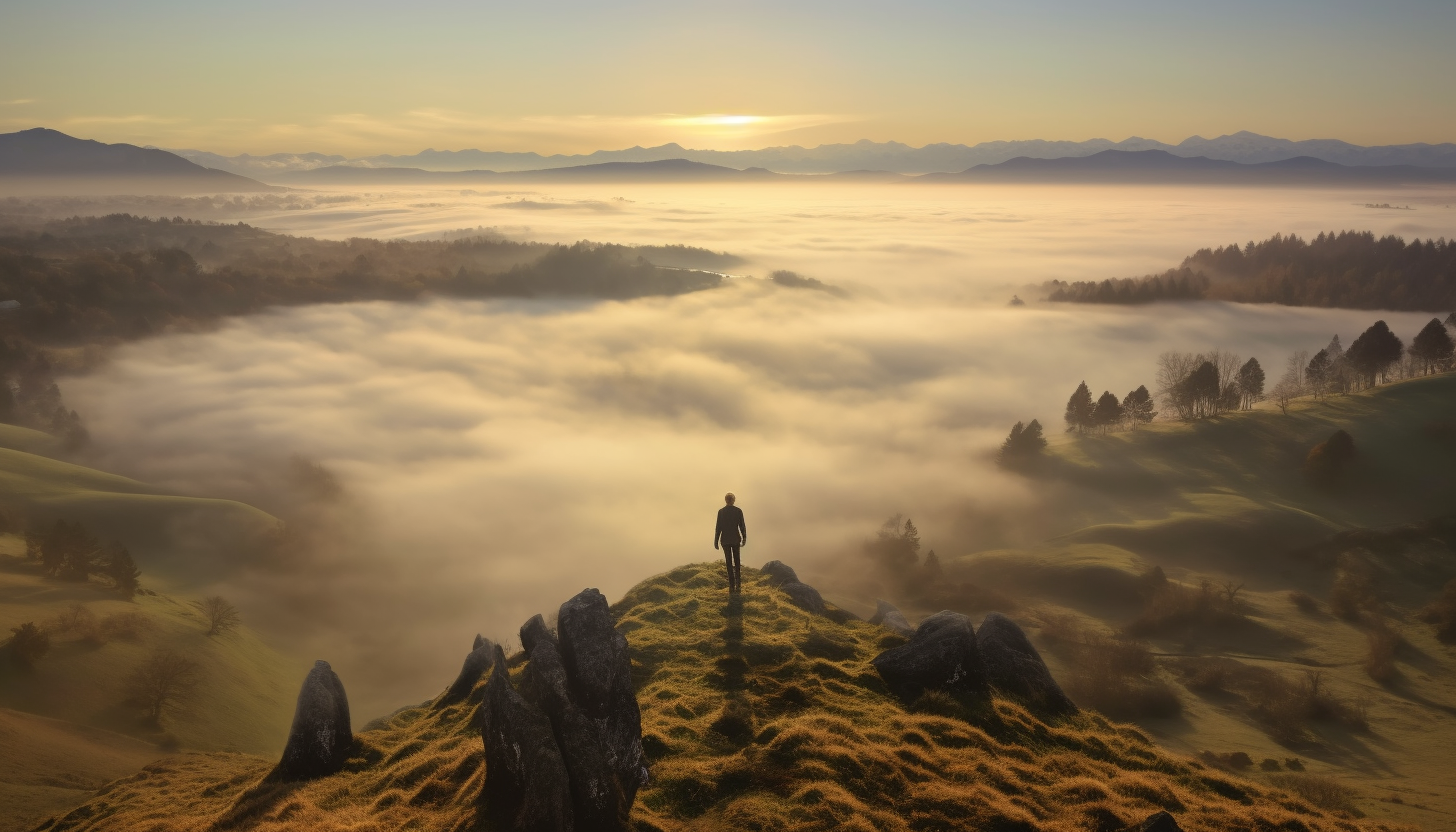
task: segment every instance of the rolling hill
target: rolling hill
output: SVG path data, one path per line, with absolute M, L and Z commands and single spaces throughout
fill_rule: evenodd
M 337 165 L 274 175 L 272 180 L 297 185 L 369 185 L 373 184 L 416 185 L 459 183 L 525 183 L 662 182 L 685 183 L 726 182 L 747 182 L 779 179 L 779 175 L 763 169 L 741 170 L 677 158 L 639 162 L 613 162 L 534 170 L 499 172 L 488 170 L 438 171 L 398 167 L 361 167 Z
M 36 128 L 0 135 L 0 194 L 11 195 L 47 194 L 170 194 L 250 192 L 274 191 L 278 189 L 237 174 L 206 168 L 166 151 L 127 144 L 108 144 L 75 138 L 55 130 Z

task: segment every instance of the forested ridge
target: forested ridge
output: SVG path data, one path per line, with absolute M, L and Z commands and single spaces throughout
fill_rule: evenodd
M 224 316 L 246 314 L 271 306 L 370 300 L 413 300 L 430 293 L 464 297 L 565 296 L 619 298 L 677 294 L 717 286 L 721 276 L 689 267 L 700 264 L 720 268 L 738 262 L 733 256 L 679 246 L 638 248 L 583 242 L 568 246 L 518 242 L 482 237 L 451 241 L 318 240 L 270 233 L 250 226 L 116 215 L 98 218 L 76 218 L 27 227 L 0 228 L 0 301 L 16 301 L 20 305 L 4 314 L 7 333 L 35 343 L 60 344 L 138 337 L 179 325 L 203 323 Z
M 1264 241 L 1199 250 L 1164 274 L 1133 278 L 1074 282 L 1052 281 L 1045 285 L 1048 300 L 1063 302 L 1131 304 L 1170 300 L 1219 300 L 1318 307 L 1438 312 L 1456 310 L 1456 241 L 1417 239 L 1409 243 L 1399 236 L 1376 237 L 1372 232 L 1349 231 L 1320 234 L 1309 242 L 1295 235 L 1276 235 Z

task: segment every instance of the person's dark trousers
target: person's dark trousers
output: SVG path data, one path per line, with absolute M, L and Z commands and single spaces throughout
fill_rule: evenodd
M 741 588 L 740 546 L 736 545 L 724 545 L 723 547 L 730 591 L 735 591 Z

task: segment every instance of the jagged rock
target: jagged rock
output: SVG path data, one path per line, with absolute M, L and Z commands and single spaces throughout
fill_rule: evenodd
M 641 715 L 631 680 L 631 664 L 625 637 L 618 632 L 604 596 L 597 589 L 586 589 L 563 604 L 558 613 L 559 647 L 572 700 L 583 713 L 598 725 L 604 748 L 621 787 L 625 805 L 630 807 L 638 789 L 647 782 L 648 775 L 641 743 Z
M 889 689 L 906 704 L 911 703 L 927 690 L 942 690 L 954 693 L 982 693 L 986 690 L 985 669 L 981 661 L 973 628 L 966 617 L 957 613 L 941 612 L 924 621 L 908 643 L 882 652 L 872 662 Z
M 468 697 L 478 681 L 492 665 L 495 644 L 478 634 L 475 638 L 473 650 L 467 655 L 459 675 L 436 704 L 437 709 L 463 700 Z
M 503 650 L 498 645 L 493 650 L 492 663 L 495 668 L 487 685 L 483 706 L 482 733 L 486 759 L 485 810 L 496 828 L 513 832 L 573 832 L 573 801 L 566 767 L 556 743 L 551 722 L 545 714 L 525 701 L 511 684 Z
M 822 597 L 818 591 L 809 585 L 796 581 L 782 584 L 779 588 L 787 594 L 794 605 L 810 613 L 821 615 L 825 613 L 826 608 Z
M 1001 690 L 1023 698 L 1042 712 L 1058 714 L 1073 713 L 1078 710 L 1056 682 L 1039 653 L 1016 623 L 1000 613 L 989 613 L 976 631 L 977 644 L 989 683 Z
M 290 780 L 314 779 L 338 772 L 347 760 L 353 741 L 348 703 L 342 683 L 326 661 L 319 660 L 307 675 L 300 690 L 292 725 L 282 757 L 275 771 L 276 776 Z
M 1182 832 L 1181 828 L 1171 814 L 1166 811 L 1159 811 L 1146 819 L 1139 827 L 1139 832 Z
M 546 626 L 541 615 L 536 615 L 523 626 L 520 633 L 529 661 L 527 672 L 531 677 L 538 701 L 552 723 L 556 743 L 569 775 L 576 829 L 615 832 L 628 829 L 630 804 L 623 800 L 623 788 L 607 754 L 598 724 L 586 716 L 570 698 L 567 677 L 556 638 Z
M 915 629 L 896 607 L 883 600 L 877 600 L 877 609 L 875 614 L 868 623 L 878 624 L 908 639 L 914 636 Z
M 795 570 L 778 560 L 774 560 L 767 563 L 760 569 L 761 573 L 768 577 L 770 584 L 777 586 L 788 583 L 799 582 Z

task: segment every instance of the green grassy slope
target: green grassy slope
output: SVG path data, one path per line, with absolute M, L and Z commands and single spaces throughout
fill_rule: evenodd
M 642 790 L 632 816 L 638 830 L 1048 830 L 1121 829 L 1164 807 L 1176 813 L 1188 832 L 1237 829 L 1346 830 L 1389 828 L 1318 809 L 1306 800 L 1161 752 L 1139 732 L 1089 713 L 1047 723 L 1007 698 L 968 703 L 935 696 L 908 710 L 887 695 L 868 662 L 897 636 L 866 622 L 833 623 L 795 608 L 754 570 L 745 569 L 745 594 L 730 600 L 718 564 L 695 564 L 644 581 L 612 607 L 630 647 L 653 780 Z M 323 828 L 464 830 L 481 828 L 477 802 L 483 778 L 482 745 L 473 716 L 483 692 L 483 681 L 467 702 L 436 710 L 428 706 L 406 709 L 358 734 L 350 762 L 340 774 L 305 784 L 263 784 L 272 759 L 232 754 L 191 754 L 160 761 L 134 777 L 113 784 L 85 806 L 42 827 L 49 830 L 309 830 Z M 523 656 L 510 660 L 513 676 L 524 672 Z
M 1136 631 L 1157 659 L 1150 677 L 1171 686 L 1183 705 L 1178 716 L 1143 715 L 1137 722 L 1167 747 L 1184 752 L 1244 752 L 1254 760 L 1300 757 L 1311 771 L 1336 777 L 1358 793 L 1354 800 L 1367 814 L 1456 830 L 1456 796 L 1449 787 L 1449 749 L 1456 741 L 1456 652 L 1415 616 L 1456 573 L 1456 554 L 1448 540 L 1418 524 L 1456 511 L 1456 445 L 1447 426 L 1456 425 L 1456 376 L 1442 375 L 1403 382 L 1324 402 L 1300 401 L 1287 415 L 1268 407 L 1188 425 L 1165 423 L 1135 432 L 1053 439 L 1043 463 L 1027 473 L 1049 504 L 1046 541 L 1026 548 L 973 552 L 946 561 L 950 574 L 1011 595 L 1021 604 L 1017 618 L 1050 634 L 1071 629 L 1110 637 L 1124 632 L 1157 604 L 1143 574 L 1156 567 L 1192 598 L 1205 580 L 1215 589 L 1240 585 L 1237 615 L 1210 615 Z M 1333 696 L 1364 712 L 1368 727 L 1352 729 L 1333 720 L 1313 721 L 1296 740 L 1271 730 L 1254 715 L 1262 695 L 1249 683 L 1208 684 L 1193 678 L 1194 668 L 1229 659 L 1230 679 L 1276 676 L 1298 684 L 1313 669 Z M 1307 452 L 1338 428 L 1353 435 L 1359 456 L 1339 487 L 1315 488 L 1300 470 Z M 1330 603 L 1337 580 L 1360 569 L 1369 575 L 1373 600 L 1356 615 L 1334 615 Z M 1365 670 L 1375 627 L 1384 625 L 1403 642 L 1394 652 L 1394 673 L 1378 682 Z M 1076 673 L 1077 647 L 1049 651 L 1049 659 L 1060 673 Z M 1410 527 L 1404 539 L 1341 532 Z M 1291 591 L 1310 595 L 1317 608 L 1304 612 L 1290 602 Z

